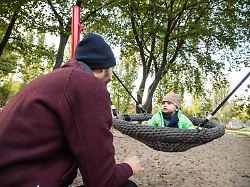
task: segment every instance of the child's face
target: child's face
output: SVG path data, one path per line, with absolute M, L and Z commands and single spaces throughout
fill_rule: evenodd
M 173 103 L 172 103 L 168 101 L 163 101 L 162 104 L 162 109 L 164 113 L 174 113 L 179 110 L 178 109 Z

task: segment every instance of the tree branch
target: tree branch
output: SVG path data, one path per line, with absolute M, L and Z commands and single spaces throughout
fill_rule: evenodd
M 85 15 L 85 19 L 84 17 L 82 21 L 84 22 L 88 20 L 91 16 L 100 10 L 104 7 L 108 6 L 109 5 L 110 5 L 116 1 L 112 1 L 104 4 L 92 11 L 86 16 Z
M 4 48 L 6 45 L 9 39 L 15 23 L 17 19 L 18 15 L 17 12 L 14 12 L 14 13 L 8 26 L 4 36 L 0 44 L 0 58 L 3 52 Z
M 55 15 L 55 16 L 57 19 L 59 23 L 60 27 L 63 27 L 63 20 L 61 16 L 59 15 L 54 6 L 52 2 L 50 1 L 52 0 L 47 0 L 48 3 L 52 10 Z

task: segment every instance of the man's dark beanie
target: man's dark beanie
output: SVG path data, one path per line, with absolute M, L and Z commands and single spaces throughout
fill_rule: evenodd
M 78 44 L 75 50 L 75 53 L 74 58 L 79 61 L 81 61 L 87 64 L 92 70 L 97 69 L 104 69 L 115 66 L 116 65 L 116 61 L 113 53 L 110 47 L 100 35 L 93 33 L 87 33 L 84 37 Z

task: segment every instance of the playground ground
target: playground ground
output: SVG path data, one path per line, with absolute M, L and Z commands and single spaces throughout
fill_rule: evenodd
M 250 187 L 250 136 L 245 134 L 237 134 L 228 130 L 224 136 L 212 142 L 191 149 L 185 152 L 177 153 L 172 153 L 156 151 L 139 142 L 138 141 L 120 133 L 119 131 L 113 130 L 114 138 L 114 143 L 116 151 L 116 156 L 117 162 L 122 162 L 125 157 L 136 155 L 140 158 L 145 169 L 145 171 L 139 175 L 130 178 L 137 183 L 139 187 L 169 187 L 167 186 L 176 187 Z M 81 184 L 81 179 L 78 175 L 72 186 L 73 187 Z

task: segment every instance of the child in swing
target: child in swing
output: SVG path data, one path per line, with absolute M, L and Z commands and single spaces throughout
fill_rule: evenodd
M 168 94 L 164 96 L 162 101 L 161 110 L 154 114 L 150 120 L 146 121 L 143 122 L 143 124 L 154 126 L 165 127 L 179 128 L 186 129 L 193 129 L 194 127 L 191 121 L 184 115 L 180 109 L 182 98 L 180 94 L 177 94 L 171 91 Z

